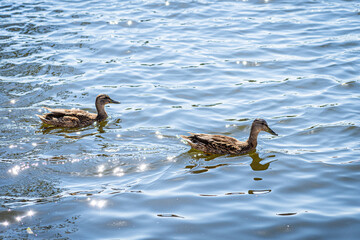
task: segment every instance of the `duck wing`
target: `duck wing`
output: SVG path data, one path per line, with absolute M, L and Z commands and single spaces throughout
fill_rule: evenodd
M 80 126 L 80 122 L 78 118 L 70 116 L 52 117 L 46 116 L 50 114 L 46 114 L 44 115 L 37 115 L 41 120 L 44 123 L 58 127 L 78 127 Z
M 220 135 L 204 134 L 190 133 L 190 136 L 181 136 L 194 148 L 208 153 L 221 154 L 239 154 L 245 146 L 245 143 L 238 141 L 236 138 Z

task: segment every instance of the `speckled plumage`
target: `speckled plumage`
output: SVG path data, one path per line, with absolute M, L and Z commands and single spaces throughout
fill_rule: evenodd
M 193 148 L 202 151 L 206 153 L 219 154 L 230 154 L 234 155 L 247 153 L 255 149 L 257 145 L 257 137 L 260 131 L 265 131 L 270 133 L 274 135 L 278 135 L 274 131 L 269 128 L 265 120 L 261 119 L 255 119 L 252 125 L 249 138 L 246 142 L 242 142 L 232 137 L 222 135 L 202 134 L 194 133 L 190 133 L 190 136 L 185 136 L 181 135 L 189 144 Z
M 111 99 L 107 94 L 101 94 L 97 96 L 95 103 L 96 107 L 98 113 L 96 114 L 87 112 L 83 110 L 77 109 L 53 109 L 45 107 L 44 108 L 51 112 L 41 115 L 37 115 L 41 120 L 44 124 L 52 125 L 58 127 L 67 127 L 71 128 L 76 127 L 82 127 L 90 125 L 96 121 L 100 122 L 106 120 L 107 116 L 105 109 L 105 105 L 109 103 L 120 103 Z

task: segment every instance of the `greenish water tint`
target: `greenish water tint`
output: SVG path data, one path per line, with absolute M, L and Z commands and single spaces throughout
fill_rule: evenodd
M 0 2 L 0 204 L 0 235 L 2 239 L 267 239 L 357 239 L 360 234 L 359 182 L 360 178 L 360 100 L 359 61 L 360 49 L 360 3 L 354 0 L 314 1 L 259 0 L 237 1 L 113 1 L 19 1 L 5 0 Z M 192 150 L 180 140 L 179 135 L 191 132 L 222 134 L 245 140 L 249 133 L 251 122 L 258 117 L 264 118 L 279 136 L 260 133 L 256 152 L 240 156 L 213 156 Z M 79 108 L 94 112 L 94 99 L 100 93 L 105 93 L 123 104 L 107 106 L 107 111 L 110 117 L 106 122 L 79 129 L 50 128 L 43 126 L 35 115 L 43 112 L 42 107 L 63 108 Z

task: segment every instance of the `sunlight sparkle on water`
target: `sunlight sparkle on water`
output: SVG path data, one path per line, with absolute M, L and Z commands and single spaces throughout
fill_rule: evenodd
M 113 21 L 109 21 L 110 26 L 111 25 L 115 25 L 118 24 L 118 21 L 116 20 L 111 20 Z
M 8 170 L 8 172 L 12 174 L 13 175 L 18 175 L 21 170 L 22 170 L 20 166 L 19 165 L 15 165 L 14 167 Z
M 157 138 L 162 139 L 165 137 L 158 131 L 155 132 Z
M 118 167 L 116 167 L 113 172 L 115 174 L 113 175 L 119 176 L 123 176 L 124 174 L 124 170 L 122 168 Z
M 101 177 L 104 175 L 102 173 L 104 172 L 105 168 L 105 166 L 103 165 L 99 165 L 97 170 L 99 174 L 98 176 Z
M 6 227 L 7 226 L 9 225 L 9 222 L 7 221 L 5 221 L 1 224 Z
M 95 207 L 102 208 L 106 205 L 107 201 L 105 200 L 91 200 L 90 203 L 91 206 Z
M 128 26 L 131 26 L 133 24 L 132 20 L 128 20 L 127 23 Z
M 147 170 L 148 166 L 148 164 L 142 163 L 144 164 L 140 164 L 138 167 L 139 171 L 143 172 L 143 171 Z
M 105 166 L 103 165 L 99 165 L 98 168 L 98 172 L 103 172 L 105 170 Z
M 175 162 L 175 156 L 168 156 L 167 159 L 169 162 Z
M 15 104 L 17 102 L 15 101 L 17 100 L 14 99 L 10 100 L 10 102 L 11 104 Z
M 169 1 L 165 1 L 165 5 L 168 6 L 170 5 L 170 2 Z
M 27 216 L 32 216 L 36 213 L 34 211 L 30 210 L 27 212 Z

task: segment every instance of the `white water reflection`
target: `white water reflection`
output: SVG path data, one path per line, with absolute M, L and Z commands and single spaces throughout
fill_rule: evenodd
M 26 215 L 28 216 L 32 216 L 36 213 L 32 210 L 29 210 Z
M 171 162 L 175 162 L 175 160 L 176 156 L 168 156 L 167 159 L 167 161 Z
M 16 165 L 14 166 L 7 171 L 12 175 L 19 175 L 20 172 L 25 170 L 26 169 L 27 169 L 31 166 L 27 165 Z
M 146 171 L 148 168 L 148 164 L 142 163 L 144 164 L 140 164 L 138 167 L 139 171 L 142 172 Z
M 165 137 L 160 133 L 162 132 L 156 131 L 155 134 L 157 138 L 162 139 Z
M 113 171 L 114 175 L 117 176 L 121 177 L 122 176 L 125 174 L 124 171 L 125 170 L 119 167 L 116 167 Z
M 107 202 L 106 200 L 97 200 L 88 198 L 88 199 L 90 206 L 100 208 L 106 207 L 104 206 L 108 203 Z
M 6 227 L 10 224 L 9 223 L 8 221 L 4 221 L 3 223 L 2 221 L 2 225 Z
M 110 23 L 108 24 L 113 25 L 117 25 L 119 22 L 117 20 L 113 20 L 108 22 Z

